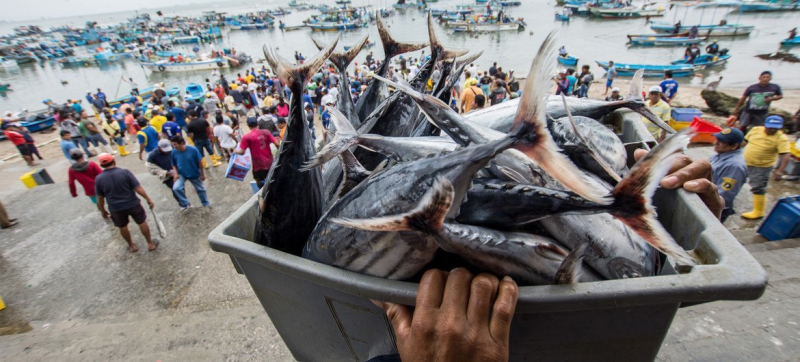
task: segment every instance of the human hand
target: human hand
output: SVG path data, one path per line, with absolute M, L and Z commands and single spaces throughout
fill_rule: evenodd
M 201 173 L 200 178 L 201 181 L 205 181 L 205 177 L 204 173 Z
M 500 281 L 495 276 L 483 273 L 475 277 L 466 269 L 458 268 L 449 273 L 438 270 L 428 270 L 421 279 L 417 296 L 416 307 L 413 314 L 407 306 L 386 302 L 372 301 L 384 310 L 392 323 L 397 339 L 399 353 L 403 362 L 498 361 L 508 361 L 510 327 L 518 296 L 518 286 L 509 276 Z
M 104 219 L 108 219 L 110 218 L 110 214 L 105 210 L 102 210 L 101 212 L 102 216 Z
M 781 181 L 784 174 L 785 173 L 779 170 L 776 170 L 773 174 L 773 179 L 776 181 Z
M 713 171 L 710 163 L 706 160 L 693 160 L 689 157 L 685 155 L 681 155 L 676 158 L 666 176 L 660 181 L 660 186 L 666 189 L 674 189 L 682 187 L 685 190 L 697 194 L 712 213 L 719 218 L 725 205 L 725 201 L 719 194 L 717 186 L 712 181 Z M 634 152 L 634 159 L 637 161 L 647 154 L 646 150 L 639 149 Z
M 143 160 L 143 156 L 142 152 L 140 152 L 138 158 L 139 156 L 139 160 L 141 161 Z
M 147 202 L 150 209 L 153 209 L 155 205 L 152 201 L 153 200 L 148 199 Z

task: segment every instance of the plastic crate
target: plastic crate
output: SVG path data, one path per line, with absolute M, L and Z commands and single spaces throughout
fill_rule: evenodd
M 675 131 L 679 132 L 684 129 L 690 126 L 691 122 L 679 122 L 674 119 L 671 119 L 669 123 L 670 127 L 672 127 Z
M 763 294 L 767 280 L 766 273 L 760 265 L 705 207 L 699 197 L 681 190 L 658 189 L 653 201 L 659 212 L 659 220 L 685 250 L 693 249 L 704 260 L 703 264 L 675 273 L 671 266 L 665 266 L 661 276 L 564 285 L 521 287 L 516 312 L 511 329 L 510 361 L 651 361 L 655 359 L 679 306 L 722 300 L 755 300 Z M 229 254 L 237 271 L 244 274 L 286 345 L 298 361 L 365 361 L 374 356 L 395 353 L 396 345 L 393 330 L 383 311 L 372 304 L 369 298 L 414 306 L 418 284 L 374 277 L 314 262 L 251 242 L 258 216 L 256 195 L 209 234 L 211 249 Z M 627 131 L 624 142 L 631 145 L 631 132 L 638 134 L 641 121 L 637 114 L 630 112 L 621 127 Z
M 699 109 L 691 108 L 673 108 L 671 111 L 671 116 L 675 121 L 680 122 L 692 122 L 695 117 L 701 117 L 703 113 Z
M 696 134 L 689 140 L 693 143 L 713 143 L 716 141 L 716 137 L 714 137 L 714 134 L 720 132 L 722 129 L 714 123 L 704 120 L 699 117 L 695 117 L 691 122 L 690 126 L 695 129 Z
M 33 176 L 34 172 L 36 171 L 31 171 L 29 172 L 24 174 L 20 177 L 20 181 L 22 181 L 25 186 L 29 189 L 37 187 L 37 183 Z
M 758 233 L 771 241 L 793 238 L 800 238 L 800 195 L 781 198 L 759 228 Z

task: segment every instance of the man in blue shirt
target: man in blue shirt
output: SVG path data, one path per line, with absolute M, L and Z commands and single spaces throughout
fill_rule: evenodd
M 171 141 L 173 148 L 171 156 L 173 171 L 172 177 L 174 182 L 173 189 L 179 201 L 182 210 L 186 210 L 191 206 L 185 192 L 185 184 L 187 180 L 193 185 L 203 206 L 210 206 L 210 205 L 203 182 L 205 180 L 204 171 L 201 161 L 202 157 L 199 151 L 195 147 L 186 145 L 182 136 L 178 135 L 173 137 Z
M 733 208 L 735 199 L 742 186 L 746 180 L 748 175 L 747 166 L 742 152 L 741 145 L 744 140 L 744 135 L 739 129 L 733 128 L 725 128 L 721 132 L 714 134 L 716 141 L 714 144 L 714 151 L 718 153 L 713 156 L 709 160 L 712 166 L 713 172 L 713 176 L 712 181 L 717 185 L 720 196 L 725 200 L 725 205 L 720 218 L 722 223 L 731 215 L 736 213 Z
M 609 61 L 609 65 L 607 71 L 607 76 L 606 89 L 604 93 L 604 97 L 607 94 L 610 89 L 612 89 L 613 85 L 613 81 L 616 76 L 617 76 L 617 72 L 613 61 Z
M 108 106 L 107 98 L 106 94 L 101 91 L 102 90 L 98 88 L 96 93 L 95 96 L 103 101 L 105 106 Z
M 171 113 L 166 115 L 167 120 L 162 126 L 162 133 L 165 137 L 166 140 L 169 140 L 176 135 L 182 135 L 182 129 L 175 120 L 175 116 Z
M 149 125 L 146 119 L 142 118 L 138 118 L 137 123 L 142 129 L 137 133 L 137 138 L 140 145 L 139 156 L 140 161 L 146 158 L 147 154 L 153 151 L 157 148 L 157 144 L 159 139 L 158 133 L 155 128 Z
M 174 120 L 180 127 L 184 129 L 187 125 L 186 120 L 186 113 L 184 109 L 175 105 L 173 101 L 168 102 L 169 109 L 169 113 L 174 115 Z
M 74 100 L 71 106 L 76 114 L 80 115 L 83 109 L 81 105 L 80 104 L 80 100 Z
M 669 104 L 673 100 L 677 93 L 679 86 L 677 82 L 672 79 L 673 75 L 673 71 L 667 70 L 665 73 L 665 80 L 660 83 L 660 86 L 662 90 L 662 99 Z
M 61 138 L 60 146 L 62 151 L 64 155 L 71 163 L 77 162 L 73 159 L 72 159 L 69 153 L 71 149 L 79 149 L 72 140 L 70 131 L 66 130 L 61 130 L 60 134 Z

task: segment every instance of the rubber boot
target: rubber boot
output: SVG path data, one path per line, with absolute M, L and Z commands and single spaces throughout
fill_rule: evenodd
M 744 213 L 740 216 L 746 219 L 753 220 L 759 219 L 764 217 L 765 208 L 766 204 L 766 195 L 753 195 L 753 205 L 754 209 L 752 211 Z
M 203 157 L 202 162 L 202 164 L 205 169 L 208 169 L 209 168 L 208 164 L 205 157 L 204 159 Z
M 118 151 L 121 156 L 127 156 L 129 154 L 126 150 L 124 146 L 120 146 L 118 145 L 117 147 Z
M 219 166 L 223 164 L 220 162 L 219 161 L 219 157 L 215 156 L 216 155 L 211 155 L 212 164 L 214 167 L 218 167 Z

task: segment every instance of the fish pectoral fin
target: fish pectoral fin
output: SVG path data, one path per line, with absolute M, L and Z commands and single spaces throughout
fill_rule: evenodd
M 452 183 L 442 176 L 436 178 L 431 189 L 421 198 L 417 207 L 408 213 L 367 219 L 335 218 L 331 218 L 330 221 L 345 227 L 362 230 L 375 231 L 406 231 L 410 230 L 429 233 L 435 233 L 441 230 L 446 216 L 452 204 L 455 192 Z
M 510 180 L 514 182 L 523 183 L 527 183 L 528 181 L 524 176 L 515 170 L 508 167 L 496 165 L 497 170 L 504 176 Z
M 574 284 L 578 282 L 582 271 L 583 264 L 582 262 L 585 256 L 588 244 L 584 243 L 569 253 L 558 269 L 555 276 L 554 284 Z

